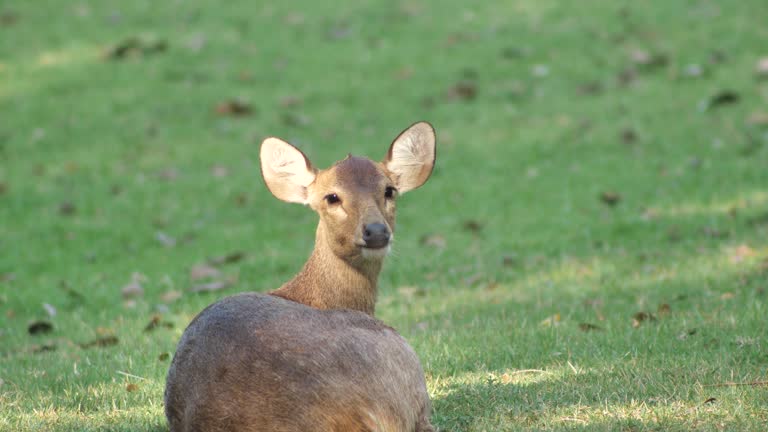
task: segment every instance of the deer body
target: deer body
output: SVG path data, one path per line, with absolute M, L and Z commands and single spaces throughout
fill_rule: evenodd
M 420 362 L 414 351 L 398 333 L 373 317 L 379 273 L 391 243 L 394 224 L 396 195 L 420 186 L 429 178 L 434 162 L 434 132 L 428 123 L 416 123 L 394 140 L 383 163 L 350 156 L 326 170 L 316 171 L 301 152 L 277 138 L 265 139 L 261 149 L 262 174 L 271 193 L 285 201 L 307 204 L 320 215 L 314 251 L 299 274 L 270 294 L 248 293 L 228 297 L 206 308 L 189 324 L 180 341 L 167 377 L 165 396 L 166 415 L 172 432 L 211 431 L 269 431 L 288 432 L 311 431 L 434 431 L 429 421 L 430 403 Z

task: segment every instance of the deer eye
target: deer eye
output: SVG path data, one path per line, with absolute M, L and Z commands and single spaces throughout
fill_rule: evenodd
M 338 196 L 337 194 L 333 193 L 325 196 L 324 198 L 327 202 L 329 204 L 333 205 L 341 202 L 341 200 Z
M 389 199 L 394 198 L 395 194 L 396 194 L 396 190 L 394 187 L 388 186 L 385 190 L 385 198 Z

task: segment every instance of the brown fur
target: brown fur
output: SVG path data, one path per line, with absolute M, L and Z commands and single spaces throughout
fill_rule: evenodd
M 315 249 L 300 273 L 272 294 L 322 309 L 352 309 L 374 314 L 378 277 L 382 264 L 382 260 L 368 260 L 363 257 L 359 246 L 364 224 L 383 221 L 393 233 L 396 207 L 394 200 L 385 200 L 384 195 L 385 188 L 393 183 L 389 178 L 384 167 L 367 159 L 351 156 L 334 165 L 332 169 L 320 172 L 314 184 L 309 187 L 310 205 L 321 216 L 316 233 Z M 342 201 L 340 205 L 332 206 L 325 202 L 324 197 L 329 193 L 336 193 Z
M 378 278 L 384 255 L 361 248 L 363 226 L 381 222 L 394 232 L 395 200 L 384 196 L 387 187 L 402 186 L 405 191 L 420 186 L 428 177 L 408 176 L 418 180 L 403 184 L 384 164 L 350 156 L 327 170 L 316 172 L 302 154 L 283 142 L 273 141 L 267 155 L 273 163 L 264 179 L 276 197 L 293 202 L 307 202 L 319 215 L 315 249 L 301 271 L 290 281 L 270 294 L 247 293 L 228 297 L 206 308 L 190 323 L 181 338 L 168 373 L 165 394 L 165 412 L 172 432 L 212 431 L 245 432 L 270 431 L 433 432 L 429 419 L 430 403 L 420 362 L 412 348 L 395 330 L 373 318 Z M 324 198 L 333 192 L 342 200 L 334 205 Z M 411 127 L 425 134 L 424 122 Z M 292 176 L 298 181 L 283 180 Z
M 379 321 L 363 313 L 346 310 L 320 310 L 269 295 L 248 293 L 226 298 L 206 309 L 192 321 L 183 336 L 168 375 L 166 391 L 166 413 L 172 431 L 378 431 L 429 431 L 429 427 L 415 428 L 420 421 L 428 426 L 429 402 L 422 370 L 417 356 L 402 337 Z

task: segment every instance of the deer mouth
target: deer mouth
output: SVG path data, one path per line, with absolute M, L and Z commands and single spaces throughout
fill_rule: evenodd
M 385 241 L 387 242 L 383 242 L 374 244 L 363 242 L 355 242 L 355 245 L 362 250 L 375 251 L 381 250 L 387 248 L 390 244 L 389 240 Z
M 383 246 L 375 248 L 370 247 L 366 246 L 360 246 L 361 254 L 364 259 L 383 259 L 387 255 L 388 255 L 391 249 L 391 243 Z
M 369 242 L 363 245 L 362 244 L 362 249 L 377 250 L 386 248 L 389 244 L 389 240 L 384 240 L 386 241 L 382 241 L 374 243 Z

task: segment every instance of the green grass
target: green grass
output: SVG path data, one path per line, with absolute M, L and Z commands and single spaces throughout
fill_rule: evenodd
M 438 163 L 428 185 L 401 198 L 396 250 L 383 272 L 377 315 L 408 338 L 422 359 L 434 405 L 433 422 L 443 431 L 564 430 L 763 430 L 768 420 L 768 386 L 723 384 L 768 381 L 768 126 L 748 119 L 768 110 L 768 81 L 754 77 L 755 63 L 768 54 L 768 5 L 765 1 L 583 2 L 532 1 L 481 3 L 424 1 L 356 2 L 340 7 L 309 2 L 261 5 L 249 1 L 119 2 L 10 1 L 0 5 L 0 418 L 0 431 L 166 430 L 161 399 L 168 358 L 187 322 L 206 305 L 234 291 L 273 289 L 297 271 L 312 247 L 315 217 L 308 209 L 279 202 L 266 191 L 258 171 L 258 142 L 268 134 L 295 142 L 322 168 L 350 152 L 380 159 L 395 134 L 416 120 L 430 120 L 438 131 Z M 239 282 L 224 292 L 189 294 L 191 266 L 236 251 L 246 252 L 244 260 L 221 267 Z M 113 60 L 103 58 L 107 49 L 133 36 L 148 44 L 166 42 L 167 50 Z M 252 116 L 217 116 L 216 104 L 235 99 L 252 104 Z M 127 306 L 120 293 L 136 271 L 144 276 L 144 294 Z M 722 91 L 736 92 L 739 100 L 706 108 L 706 102 Z M 39 318 L 51 321 L 53 332 L 32 336 L 27 326 Z M 79 344 L 116 335 L 117 345 L 83 348 Z M 639 51 L 666 57 L 666 62 L 638 64 Z M 155 314 L 174 326 L 143 331 Z M 621 195 L 615 207 L 600 201 L 605 191 Z M 157 233 L 177 239 L 175 247 L 162 244 Z M 685 73 L 693 63 L 704 70 L 699 77 Z M 655 315 L 633 327 L 637 312 Z M 173 290 L 183 294 L 175 302 L 163 297 Z M 55 306 L 57 314 L 49 318 L 42 304 Z M 461 81 L 465 97 L 455 95 Z

